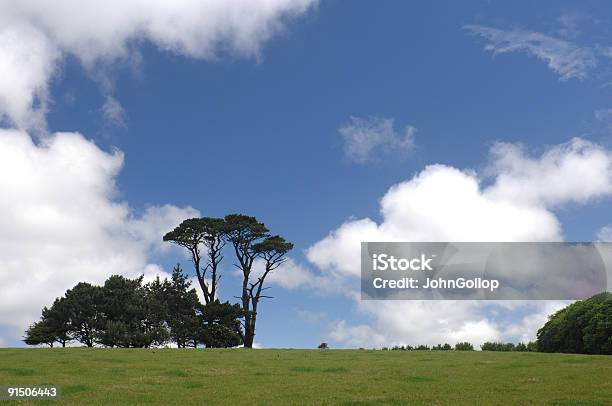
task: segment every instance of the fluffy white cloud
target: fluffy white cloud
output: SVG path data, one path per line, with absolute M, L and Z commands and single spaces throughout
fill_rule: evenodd
M 536 306 L 531 306 L 532 310 L 518 322 L 510 324 L 497 326 L 502 331 L 505 337 L 515 337 L 517 341 L 527 342 L 535 339 L 537 330 L 543 326 L 548 320 L 548 316 L 552 314 L 571 303 L 568 301 L 548 301 L 546 302 L 539 302 Z M 525 307 L 523 306 L 517 306 L 515 303 L 514 307 Z
M 116 0 L 94 1 L 57 0 L 52 2 L 41 0 L 4 0 L 0 4 L 0 112 L 10 121 L 21 128 L 44 127 L 44 114 L 46 110 L 48 86 L 63 57 L 70 55 L 76 57 L 94 76 L 118 60 L 138 59 L 137 46 L 146 41 L 164 51 L 196 58 L 214 59 L 227 54 L 258 58 L 262 44 L 283 29 L 284 22 L 307 11 L 316 4 L 316 0 L 179 0 L 175 1 L 157 0 L 138 0 L 130 1 Z M 106 92 L 110 86 L 103 85 Z
M 541 157 L 535 158 L 528 156 L 522 147 L 514 144 L 498 143 L 492 148 L 493 162 L 492 171 L 496 176 L 496 184 L 487 190 L 487 194 L 495 199 L 522 202 L 526 204 L 548 206 L 569 202 L 583 203 L 591 199 L 608 195 L 612 192 L 612 157 L 611 152 L 581 138 L 574 138 L 569 142 L 548 149 Z
M 370 326 L 365 324 L 353 326 L 348 325 L 345 321 L 342 320 L 331 323 L 329 331 L 329 337 L 336 342 L 342 343 L 350 347 L 380 347 L 389 345 L 387 339 L 383 334 L 377 333 L 375 329 Z
M 501 143 L 492 148 L 492 161 L 485 178 L 479 178 L 477 173 L 440 165 L 429 166 L 413 178 L 390 188 L 380 201 L 381 223 L 368 218 L 350 220 L 308 249 L 307 258 L 323 272 L 323 278 L 342 279 L 348 295 L 357 298 L 361 241 L 562 241 L 561 226 L 552 209 L 566 203 L 583 203 L 612 193 L 612 154 L 604 148 L 581 139 L 574 139 L 567 143 L 550 148 L 537 158 L 528 155 L 522 147 Z M 521 308 L 529 315 L 522 319 L 495 321 L 495 313 L 509 306 L 500 302 L 446 301 L 442 302 L 358 301 L 360 311 L 373 319 L 372 327 L 357 326 L 353 328 L 342 323 L 335 325 L 330 333 L 330 337 L 349 345 L 371 346 L 384 341 L 386 345 L 470 341 L 477 344 L 490 339 L 533 337 L 535 327 L 550 309 L 551 303 L 523 302 L 514 306 L 516 310 Z M 481 185 L 492 177 L 487 187 Z
M 126 203 L 116 200 L 115 180 L 122 166 L 124 156 L 118 151 L 108 153 L 99 149 L 94 143 L 75 133 L 57 133 L 36 144 L 28 134 L 15 130 L 0 130 L 0 188 L 2 192 L 0 226 L 3 236 L 0 240 L 0 325 L 13 330 L 18 338 L 25 326 L 39 317 L 40 309 L 78 281 L 101 282 L 113 272 L 133 277 L 143 273 L 149 278 L 162 271 L 159 266 L 147 263 L 149 255 L 159 249 L 160 237 L 184 218 L 198 215 L 197 211 L 189 207 L 179 208 L 173 206 L 149 207 L 142 216 L 135 216 Z
M 329 277 L 323 277 L 314 273 L 307 267 L 297 262 L 292 258 L 288 258 L 278 268 L 269 273 L 266 279 L 266 285 L 275 285 L 286 289 L 309 288 L 316 287 L 327 292 L 334 291 L 333 285 Z M 262 275 L 265 270 L 265 262 L 262 260 L 256 260 L 253 265 L 253 270 L 252 279 L 255 280 Z M 241 278 L 242 274 L 240 270 L 234 269 L 235 275 Z
M 60 53 L 56 46 L 41 31 L 26 23 L 0 24 L 0 75 L 0 121 L 11 121 L 21 127 L 33 128 L 39 130 L 45 126 L 45 115 L 47 108 L 48 81 L 57 70 L 57 63 Z
M 414 148 L 414 135 L 416 131 L 415 127 L 407 126 L 402 134 L 397 132 L 394 128 L 394 120 L 390 118 L 381 118 L 377 117 L 365 118 L 351 117 L 350 122 L 340 128 L 339 131 L 343 139 L 345 156 L 351 161 L 362 164 L 380 159 L 385 156 L 392 154 L 397 154 L 404 155 L 409 152 Z
M 485 45 L 485 50 L 491 51 L 495 54 L 514 52 L 525 52 L 546 62 L 549 68 L 556 72 L 562 81 L 566 81 L 570 79 L 586 79 L 590 73 L 599 64 L 597 53 L 593 48 L 580 46 L 572 42 L 560 39 L 537 32 L 521 29 L 505 30 L 479 25 L 467 25 L 463 27 L 469 33 L 486 38 L 489 42 Z
M 360 271 L 359 265 L 360 261 L 359 250 L 361 241 L 530 241 L 560 240 L 560 226 L 554 215 L 542 207 L 516 204 L 510 201 L 496 199 L 489 196 L 488 190 L 481 190 L 476 174 L 441 165 L 432 165 L 409 181 L 393 186 L 381 200 L 381 214 L 384 220 L 379 224 L 368 218 L 349 221 L 309 248 L 307 253 L 308 259 L 320 268 L 329 272 L 357 276 Z
M 598 240 L 604 242 L 612 242 L 612 225 L 607 225 L 598 230 L 597 235 Z
M 111 272 L 132 276 L 144 273 L 148 280 L 165 273 L 158 265 L 148 263 L 149 255 L 164 252 L 160 237 L 184 218 L 199 215 L 193 208 L 178 208 L 170 205 L 150 207 L 141 215 L 134 215 L 127 203 L 116 200 L 115 180 L 123 164 L 123 155 L 118 151 L 106 153 L 77 133 L 59 133 L 42 137 L 37 144 L 24 131 L 0 130 L 0 208 L 3 212 L 0 224 L 4 236 L 0 241 L 0 325 L 20 336 L 25 325 L 38 317 L 40 308 L 78 281 L 102 282 Z M 120 126 L 125 125 L 126 114 L 119 101 L 112 96 L 113 84 L 109 73 L 121 62 L 139 64 L 138 46 L 147 42 L 163 51 L 194 58 L 215 59 L 226 55 L 259 58 L 261 46 L 275 34 L 283 30 L 284 23 L 312 8 L 317 0 L 194 0 L 78 1 L 8 0 L 0 2 L 0 123 L 45 134 L 46 130 L 45 116 L 49 103 L 49 86 L 67 56 L 74 57 L 101 86 L 106 100 L 100 111 L 108 122 Z
M 313 283 L 313 276 L 307 269 L 290 258 L 277 269 L 272 272 L 269 277 L 269 282 L 288 289 L 293 289 L 299 286 L 303 286 L 308 284 Z
M 461 301 L 457 302 L 449 301 L 377 301 L 375 302 L 362 302 L 359 306 L 361 311 L 374 319 L 373 325 L 350 326 L 344 321 L 335 322 L 330 325 L 329 337 L 338 342 L 353 347 L 372 347 L 404 345 L 434 344 L 447 342 L 453 344 L 463 341 L 468 341 L 477 345 L 485 341 L 499 339 L 501 335 L 496 325 L 487 319 L 476 302 Z
M 336 321 L 331 324 L 328 332 L 329 338 L 343 345 L 351 347 L 379 347 L 383 346 L 449 343 L 453 345 L 459 342 L 467 341 L 472 343 L 477 347 L 485 341 L 500 340 L 527 342 L 535 339 L 536 332 L 547 320 L 548 316 L 568 304 L 568 302 L 551 301 L 541 302 L 493 302 L 489 303 L 470 301 L 375 301 L 358 303 L 359 312 L 373 320 L 371 324 L 352 326 L 343 321 Z M 525 315 L 518 317 L 512 312 L 518 312 Z

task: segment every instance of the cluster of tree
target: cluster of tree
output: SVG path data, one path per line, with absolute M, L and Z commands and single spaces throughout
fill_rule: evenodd
M 460 351 L 473 351 L 474 349 L 473 345 L 468 342 L 459 342 L 454 347 L 447 343 L 443 344 L 438 344 L 434 346 L 430 347 L 427 345 L 421 345 L 413 346 L 409 345 L 395 346 L 390 348 L 386 347 L 383 347 L 382 350 L 400 351 L 453 351 L 451 350 Z
M 612 293 L 605 292 L 594 296 L 587 300 L 579 301 L 570 305 L 550 316 L 548 322 L 537 332 L 537 349 L 542 352 L 556 352 L 612 355 Z
M 60 343 L 64 347 L 69 341 L 77 341 L 91 347 L 96 344 L 111 347 L 149 347 L 174 342 L 180 347 L 203 345 L 211 347 L 253 346 L 257 317 L 261 299 L 271 297 L 264 294 L 266 278 L 286 260 L 285 254 L 294 247 L 281 236 L 271 235 L 267 227 L 254 217 L 238 214 L 233 214 L 220 218 L 189 218 L 163 236 L 163 240 L 177 244 L 189 252 L 205 304 L 200 303 L 196 292 L 178 265 L 174 270 L 171 281 L 158 279 L 143 286 L 142 277 L 132 280 L 116 275 L 110 277 L 103 286 L 95 286 L 88 283 L 79 283 L 55 301 L 51 307 L 43 309 L 41 319 L 28 328 L 24 341 L 31 345 Z M 227 244 L 236 258 L 235 266 L 241 271 L 240 304 L 220 303 L 218 296 L 222 262 Z
M 486 342 L 481 345 L 481 349 L 484 351 L 510 352 L 537 352 L 537 347 L 536 342 L 531 341 L 526 344 L 522 343 L 514 344 L 515 343 L 490 342 Z
M 130 279 L 117 275 L 110 276 L 101 287 L 86 283 L 79 283 L 55 301 L 50 308 L 45 307 L 42 311 L 41 319 L 27 329 L 24 341 L 30 345 L 46 344 L 52 347 L 56 342 L 64 346 L 71 341 L 77 341 L 89 347 L 96 345 L 111 347 L 145 347 L 158 346 L 173 342 L 179 347 L 204 345 L 208 347 L 231 347 L 241 344 L 240 319 L 243 315 L 241 306 L 215 301 L 203 305 L 178 264 L 174 269 L 170 280 L 158 278 L 150 283 L 143 284 L 143 278 Z
M 233 214 L 220 218 L 207 217 L 187 219 L 163 237 L 164 241 L 172 242 L 186 249 L 191 256 L 196 276 L 206 304 L 207 305 L 217 300 L 221 275 L 220 265 L 224 257 L 224 248 L 228 243 L 236 261 L 234 265 L 240 270 L 242 277 L 239 296 L 242 315 L 242 328 L 238 330 L 241 342 L 249 349 L 253 346 L 257 318 L 261 299 L 270 297 L 264 295 L 266 278 L 286 260 L 285 254 L 292 249 L 293 245 L 280 236 L 271 234 L 266 226 L 254 217 L 238 214 Z M 253 268 L 256 261 L 261 261 L 261 269 L 257 271 Z
M 454 346 L 455 351 L 474 351 L 474 347 L 471 343 L 467 342 L 459 342 Z
M 460 342 L 452 346 L 448 343 L 442 344 L 438 344 L 433 346 L 423 345 L 412 346 L 408 345 L 396 346 L 390 348 L 385 346 L 381 350 L 402 351 L 474 351 L 474 346 L 468 342 Z M 529 352 L 537 351 L 537 347 L 535 342 L 530 342 L 527 344 L 521 343 L 515 344 L 511 343 L 491 342 L 486 342 L 481 345 L 481 349 L 484 351 L 506 351 Z

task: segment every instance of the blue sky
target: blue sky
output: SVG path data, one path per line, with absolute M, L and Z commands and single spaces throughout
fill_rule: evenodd
M 283 30 L 264 43 L 257 57 L 222 53 L 216 60 L 200 59 L 174 53 L 144 40 L 134 45 L 137 63 L 123 62 L 103 68 L 84 69 L 80 58 L 67 56 L 49 87 L 49 107 L 46 116 L 48 132 L 70 131 L 79 132 L 107 152 L 117 148 L 125 153 L 124 166 L 118 174 L 115 201 L 127 202 L 135 217 L 150 207 L 168 204 L 193 207 L 209 217 L 238 212 L 254 215 L 270 228 L 296 244 L 291 257 L 314 274 L 321 273 L 304 252 L 349 219 L 368 217 L 380 223 L 379 200 L 392 185 L 409 180 L 428 165 L 438 163 L 461 169 L 485 170 L 490 160 L 489 150 L 495 142 L 522 143 L 535 156 L 578 135 L 608 150 L 612 122 L 596 112 L 612 108 L 610 62 L 603 49 L 612 46 L 608 18 L 612 6 L 604 1 L 564 2 L 517 2 L 479 1 L 453 2 L 343 2 L 330 0 L 287 20 Z M 342 294 L 321 292 L 311 288 L 284 289 L 277 286 L 273 290 L 274 299 L 263 306 L 256 341 L 265 346 L 313 347 L 322 341 L 330 341 L 330 323 L 341 320 L 350 325 L 376 326 L 376 318 Z M 565 78 L 545 60 L 522 48 L 496 54 L 484 49 L 491 39 L 468 28 L 467 24 L 515 33 L 536 33 L 594 51 L 598 66 L 578 69 L 585 74 Z M 338 130 L 351 123 L 351 116 L 367 120 L 392 118 L 397 135 L 408 126 L 415 127 L 414 147 L 402 155 L 393 150 L 364 163 L 352 162 L 345 154 L 346 143 Z M 600 228 L 612 222 L 606 193 L 589 200 L 587 205 L 570 202 L 554 206 L 565 240 L 593 240 Z M 123 123 L 105 117 L 100 109 L 109 93 L 122 107 Z M 190 266 L 176 251 L 152 254 L 150 260 L 168 269 L 176 260 Z M 237 294 L 228 254 L 222 290 L 225 299 Z M 101 69 L 113 81 L 110 92 L 94 76 Z M 507 315 L 512 321 L 524 316 L 523 309 Z
M 136 75 L 128 68 L 119 68 L 116 96 L 127 112 L 127 129 L 109 127 L 97 113 L 103 100 L 98 89 L 73 60 L 53 88 L 54 103 L 48 118 L 51 130 L 75 130 L 88 135 L 104 148 L 117 147 L 126 153 L 125 167 L 119 177 L 120 192 L 135 208 L 169 202 L 179 205 L 192 205 L 214 216 L 237 210 L 255 214 L 302 246 L 310 244 L 350 216 L 377 216 L 377 200 L 390 185 L 410 177 L 428 163 L 444 163 L 462 168 L 482 166 L 492 141 L 523 142 L 535 149 L 580 135 L 607 144 L 607 127 L 599 127 L 594 112 L 610 105 L 610 89 L 595 79 L 562 81 L 543 62 L 522 53 L 496 55 L 483 51 L 484 41 L 461 30 L 466 23 L 483 23 L 502 28 L 522 27 L 533 30 L 555 29 L 557 18 L 576 9 L 559 5 L 520 13 L 523 7 L 471 2 L 463 5 L 431 2 L 430 6 L 385 2 L 374 7 L 366 2 L 356 2 L 349 10 L 340 2 L 322 2 L 317 10 L 291 24 L 281 36 L 265 46 L 260 60 L 230 58 L 213 63 L 168 55 L 151 47 L 143 48 L 143 63 Z M 343 160 L 342 141 L 337 130 L 352 117 L 380 116 L 394 118 L 396 127 L 416 126 L 416 151 L 407 158 L 363 166 L 353 165 Z M 221 167 L 214 193 L 209 193 L 203 166 Z M 264 191 L 257 182 L 242 183 L 245 176 L 270 179 L 273 186 Z M 576 239 L 591 238 L 593 230 L 576 227 Z M 66 104 L 63 94 L 72 93 L 79 103 Z M 590 12 L 597 17 L 606 14 L 596 6 Z M 250 198 L 241 198 L 236 185 Z

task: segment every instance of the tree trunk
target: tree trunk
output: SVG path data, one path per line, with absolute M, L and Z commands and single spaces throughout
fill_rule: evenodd
M 251 348 L 253 347 L 255 332 L 257 313 L 257 303 L 253 303 L 252 311 L 248 317 L 249 322 L 248 323 L 248 329 L 245 323 L 245 337 L 244 342 L 245 340 L 244 347 L 247 348 Z
M 246 316 L 245 319 L 245 324 L 244 343 L 244 347 L 247 348 L 252 348 L 253 342 L 253 337 L 254 337 L 251 320 L 250 316 Z
M 245 274 L 243 281 L 243 289 L 242 300 L 243 310 L 245 314 L 244 337 L 244 348 L 252 348 L 253 340 L 251 317 L 250 308 L 250 297 L 248 289 L 248 274 Z
M 200 267 L 200 259 L 194 253 L 193 256 L 194 266 L 195 268 L 198 281 L 199 284 L 203 293 L 205 304 L 209 304 L 211 300 L 210 299 L 210 295 L 203 275 L 202 274 Z
M 249 330 L 245 330 L 244 347 L 247 348 L 252 348 L 253 346 L 254 336 L 254 332 L 251 327 Z

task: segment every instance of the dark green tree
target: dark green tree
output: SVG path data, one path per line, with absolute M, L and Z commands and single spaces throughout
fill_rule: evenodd
M 240 319 L 244 316 L 243 310 L 239 304 L 231 304 L 228 302 L 221 303 L 218 299 L 201 307 L 203 323 L 201 342 L 210 348 L 225 348 L 234 347 L 243 344 L 243 334 L 241 327 Z
M 105 319 L 103 327 L 99 333 L 97 340 L 100 344 L 110 347 L 130 347 L 131 337 L 133 332 L 129 331 L 126 323 L 120 320 Z
M 167 279 L 161 280 L 158 275 L 154 280 L 144 285 L 146 301 L 146 318 L 144 322 L 147 327 L 151 338 L 154 345 L 162 345 L 166 343 L 171 339 L 171 335 L 168 320 L 169 316 L 168 295 L 170 284 Z
M 253 343 L 255 327 L 253 323 L 253 318 L 251 308 L 250 280 L 254 261 L 260 255 L 254 246 L 269 236 L 268 230 L 264 224 L 259 222 L 255 217 L 238 214 L 232 214 L 225 217 L 225 226 L 224 230 L 227 240 L 232 244 L 236 258 L 238 262 L 236 265 L 242 273 L 242 292 L 240 297 L 242 304 L 242 308 L 244 315 L 244 334 L 243 341 L 245 347 L 251 348 Z
M 253 250 L 264 263 L 264 269 L 262 274 L 253 278 L 255 281 L 249 281 L 248 294 L 251 304 L 251 311 L 245 316 L 250 319 L 249 326 L 250 330 L 245 330 L 245 346 L 252 347 L 253 341 L 255 334 L 256 323 L 260 299 L 268 297 L 261 293 L 266 289 L 265 282 L 268 275 L 286 261 L 286 254 L 293 248 L 293 244 L 287 241 L 282 237 L 277 235 L 265 238 L 263 241 L 253 245 Z
M 70 310 L 64 297 L 55 300 L 51 308 L 44 307 L 42 313 L 40 321 L 35 323 L 28 328 L 24 341 L 29 345 L 49 344 L 52 348 L 54 342 L 59 342 L 64 348 L 67 342 L 71 340 L 70 333 Z
M 102 315 L 100 309 L 102 295 L 101 288 L 84 282 L 82 282 L 66 292 L 65 296 L 66 304 L 68 307 L 70 316 L 69 321 L 69 329 L 71 337 L 77 341 L 89 347 L 93 346 L 103 326 L 102 321 Z
M 141 346 L 139 341 L 141 340 L 140 334 L 142 330 L 141 322 L 144 317 L 145 303 L 145 297 L 142 287 L 142 278 L 132 280 L 119 275 L 112 275 L 105 282 L 102 288 L 101 303 L 101 308 L 103 315 L 103 328 L 100 332 L 97 339 L 101 345 L 112 347 L 122 347 Z
M 612 293 L 604 292 L 585 300 L 576 302 L 550 316 L 548 321 L 537 333 L 537 347 L 540 352 L 555 352 L 597 354 L 612 354 Z
M 183 272 L 178 263 L 173 270 L 171 281 L 167 282 L 166 294 L 167 316 L 167 322 L 170 329 L 170 335 L 180 349 L 191 345 L 196 346 L 202 336 L 203 321 L 198 317 L 198 310 L 201 305 L 195 290 L 191 288 L 191 283 Z
M 165 317 L 163 292 L 159 292 L 162 282 L 158 280 L 146 286 L 142 285 L 143 277 L 129 279 L 119 275 L 113 275 L 106 280 L 102 288 L 101 303 L 101 308 L 103 315 L 102 321 L 103 327 L 97 337 L 98 343 L 107 346 L 146 348 L 155 345 L 163 345 L 169 338 L 169 333 L 166 326 Z
M 205 217 L 203 218 L 195 218 L 184 220 L 178 227 L 164 235 L 163 240 L 174 243 L 187 249 L 191 256 L 198 281 L 204 297 L 205 303 L 209 303 L 214 301 L 216 297 L 220 276 L 219 269 L 219 265 L 223 258 L 222 251 L 225 244 L 224 234 L 225 226 L 224 219 Z M 202 247 L 205 248 L 204 259 L 202 255 Z M 210 276 L 210 281 L 206 280 L 208 273 Z
M 486 342 L 481 345 L 481 349 L 484 351 L 489 351 L 508 352 L 515 351 L 515 346 L 513 343 L 493 342 Z
M 46 320 L 43 319 L 37 322 L 36 322 L 29 326 L 25 333 L 24 342 L 28 345 L 39 345 L 44 344 L 53 347 L 57 337 L 54 330 L 52 326 L 50 326 Z
M 56 340 L 63 348 L 71 339 L 70 332 L 71 328 L 70 323 L 70 308 L 65 297 L 56 298 L 50 309 L 46 307 L 42 309 L 42 319 L 52 330 Z
M 468 342 L 459 342 L 454 346 L 455 351 L 474 351 L 474 348 L 472 344 Z
M 520 342 L 514 347 L 514 351 L 521 352 L 528 352 L 527 345 L 521 342 Z

